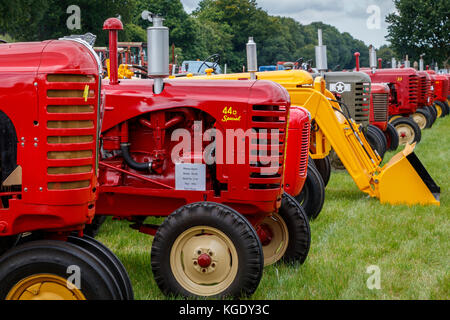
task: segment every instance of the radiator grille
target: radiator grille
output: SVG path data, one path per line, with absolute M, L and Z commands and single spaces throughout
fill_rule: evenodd
M 418 105 L 419 79 L 417 75 L 410 75 L 408 80 L 408 104 L 413 107 Z
M 301 177 L 306 177 L 307 175 L 307 168 L 309 152 L 310 136 L 310 123 L 306 122 L 303 128 L 302 133 L 302 138 L 300 150 L 301 150 L 300 172 L 299 172 Z
M 355 83 L 355 107 L 354 114 L 352 114 L 353 119 L 358 123 L 365 125 L 369 125 L 370 105 L 370 83 L 360 83 Z
M 288 116 L 286 108 L 282 106 L 254 105 L 252 112 L 252 118 L 251 125 L 253 134 L 250 140 L 250 189 L 278 189 L 281 187 L 284 161 L 286 133 L 286 124 Z
M 373 93 L 372 96 L 373 101 L 372 101 L 374 120 L 376 122 L 384 122 L 388 120 L 388 103 L 389 97 L 388 93 Z
M 90 75 L 68 74 L 47 75 L 46 88 L 46 112 L 45 119 L 46 133 L 45 142 L 47 146 L 47 190 L 70 190 L 81 189 L 90 187 L 97 155 L 96 144 L 96 130 L 97 118 L 96 109 L 98 92 L 98 85 L 95 80 L 96 76 Z

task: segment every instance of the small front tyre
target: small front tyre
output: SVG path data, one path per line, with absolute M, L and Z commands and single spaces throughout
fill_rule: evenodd
M 208 202 L 202 202 L 185 205 L 173 213 L 161 224 L 154 238 L 151 254 L 151 263 L 154 276 L 159 287 L 164 294 L 169 295 L 191 297 L 234 297 L 249 296 L 254 293 L 260 282 L 264 266 L 262 247 L 255 230 L 252 226 L 244 217 L 234 210 L 224 205 Z

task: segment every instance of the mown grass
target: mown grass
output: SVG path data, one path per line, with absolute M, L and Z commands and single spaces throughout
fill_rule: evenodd
M 326 190 L 326 201 L 319 218 L 311 223 L 312 241 L 310 255 L 303 266 L 280 264 L 265 268 L 263 277 L 257 291 L 250 299 L 450 299 L 450 293 L 450 169 L 450 117 L 438 119 L 433 128 L 423 131 L 422 141 L 416 148 L 416 153 L 433 178 L 441 187 L 441 206 L 401 206 L 384 205 L 360 192 L 347 172 L 333 172 L 330 182 Z M 152 238 L 132 230 L 128 227 L 128 223 L 108 220 L 102 228 L 98 238 L 111 248 L 120 258 L 129 272 L 134 288 L 136 299 L 166 299 L 159 290 L 153 278 L 150 263 L 150 253 Z M 380 269 L 381 289 L 368 289 L 366 282 L 370 275 L 366 273 L 367 267 L 376 264 Z M 392 152 L 386 155 L 387 160 L 396 153 Z

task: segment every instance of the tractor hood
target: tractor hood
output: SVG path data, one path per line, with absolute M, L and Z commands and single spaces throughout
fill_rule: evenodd
M 224 80 L 211 81 L 207 80 L 193 80 L 188 78 L 182 81 L 178 80 L 164 80 L 164 91 L 156 96 L 153 92 L 153 80 L 146 79 L 142 80 L 122 80 L 116 85 L 109 84 L 109 80 L 103 80 L 103 91 L 106 95 L 105 114 L 102 130 L 103 132 L 126 120 L 150 112 L 175 108 L 182 108 L 187 107 L 205 111 L 217 119 L 223 119 L 223 111 L 225 107 L 242 112 L 239 121 L 228 121 L 226 125 L 231 126 L 243 127 L 243 121 L 247 126 L 248 116 L 249 105 L 276 105 L 290 108 L 290 97 L 287 91 L 280 85 L 269 81 L 244 81 L 238 80 L 234 81 Z
M 51 40 L 42 42 L 0 44 L 0 72 L 9 73 L 20 73 L 24 72 L 31 73 L 57 73 L 63 70 L 67 73 L 75 72 L 83 70 L 83 73 L 91 74 L 95 74 L 99 72 L 98 67 L 93 61 L 95 57 L 87 50 L 83 44 L 69 40 Z

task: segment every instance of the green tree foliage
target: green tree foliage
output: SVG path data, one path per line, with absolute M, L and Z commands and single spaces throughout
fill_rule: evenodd
M 397 56 L 391 46 L 384 45 L 380 47 L 377 52 L 377 57 L 382 59 L 382 64 L 383 68 L 390 68 L 391 66 L 392 57 L 393 58 Z
M 418 60 L 420 55 L 424 53 L 426 54 L 424 58 L 427 65 L 436 60 L 443 68 L 443 64 L 449 65 L 450 39 L 449 33 L 450 27 L 450 1 L 446 0 L 394 0 L 397 12 L 387 16 L 386 21 L 389 23 L 387 39 L 392 43 L 393 48 L 397 54 L 404 56 L 408 54 L 410 58 Z

